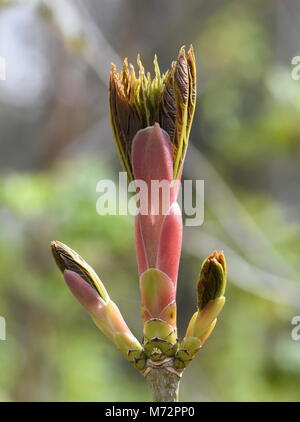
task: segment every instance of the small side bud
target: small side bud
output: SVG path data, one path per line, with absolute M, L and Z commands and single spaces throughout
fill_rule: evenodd
M 204 344 L 212 332 L 217 322 L 217 318 L 225 303 L 225 299 L 224 295 L 226 284 L 226 264 L 223 252 L 219 252 L 214 251 L 209 257 L 204 260 L 201 270 L 199 280 L 197 284 L 198 302 L 198 311 L 193 314 L 187 328 L 185 336 L 179 347 L 174 359 L 174 367 L 178 370 L 183 370 L 191 361 L 194 356 Z
M 66 245 L 57 241 L 52 241 L 51 247 L 54 258 L 58 266 L 62 272 L 66 283 L 70 290 L 80 303 L 86 308 L 95 324 L 104 335 L 108 337 L 137 369 L 142 370 L 145 365 L 145 355 L 141 345 L 131 332 L 123 318 L 119 309 L 115 303 L 111 300 L 103 284 L 93 269 L 74 251 Z
M 92 287 L 96 290 L 99 295 L 104 302 L 108 302 L 110 298 L 103 284 L 93 269 L 84 261 L 82 257 L 73 250 L 66 245 L 61 242 L 57 241 L 51 241 L 51 248 L 53 256 L 58 266 L 62 273 L 66 270 L 72 271 L 76 273 L 86 282 Z
M 224 256 L 223 251 L 218 252 L 214 251 L 209 257 L 205 259 L 201 268 L 199 280 L 197 284 L 198 304 L 199 310 L 202 310 L 210 301 L 220 297 L 224 295 L 226 284 L 226 265 Z

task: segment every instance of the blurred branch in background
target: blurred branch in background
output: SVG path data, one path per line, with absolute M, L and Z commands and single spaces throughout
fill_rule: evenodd
M 79 0 L 70 1 L 66 0 L 37 0 L 37 9 L 41 16 L 53 23 L 55 28 L 59 32 L 66 47 L 72 53 L 76 53 L 80 54 L 96 73 L 102 82 L 106 85 L 108 80 L 107 69 L 113 61 L 118 67 L 122 65 L 122 62 L 112 47 L 104 37 L 102 33 L 94 22 L 90 13 L 84 2 Z M 68 15 L 68 19 L 64 18 Z

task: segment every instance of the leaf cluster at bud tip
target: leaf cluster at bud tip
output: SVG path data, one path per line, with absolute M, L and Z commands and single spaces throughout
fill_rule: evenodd
M 112 65 L 109 84 L 109 98 L 111 122 L 116 145 L 124 168 L 127 172 L 130 180 L 134 178 L 131 161 L 131 147 L 134 136 L 139 130 L 158 123 L 168 134 L 174 147 L 174 180 L 178 177 L 185 155 L 196 104 L 196 69 L 194 52 L 191 45 L 188 52 L 182 47 L 176 60 L 172 62 L 170 70 L 161 75 L 156 55 L 154 59 L 154 67 L 155 75 L 153 79 L 148 71 L 146 74 L 139 55 L 137 59 L 138 72 L 137 76 L 134 68 L 125 58 L 122 70 L 118 73 L 115 65 Z
M 141 345 L 131 332 L 125 322 L 118 307 L 110 298 L 103 284 L 93 269 L 73 250 L 61 242 L 54 240 L 51 244 L 52 253 L 57 264 L 64 276 L 66 283 L 74 295 L 82 305 L 86 308 L 95 324 L 102 333 L 113 342 L 125 357 L 136 367 L 141 371 L 145 365 L 146 356 Z

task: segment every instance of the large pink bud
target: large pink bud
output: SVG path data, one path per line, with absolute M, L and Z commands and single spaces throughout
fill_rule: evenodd
M 136 248 L 138 265 L 140 275 L 150 268 L 156 268 L 166 273 L 176 287 L 182 240 L 182 221 L 180 208 L 177 203 L 178 186 L 173 182 L 173 147 L 169 135 L 156 124 L 139 131 L 135 136 L 132 143 L 132 164 L 135 180 L 143 180 L 147 186 L 148 211 L 146 215 L 139 213 L 135 219 Z

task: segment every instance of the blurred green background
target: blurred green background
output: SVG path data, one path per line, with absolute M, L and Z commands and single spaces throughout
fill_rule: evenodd
M 107 86 L 110 61 L 120 66 L 123 56 L 134 62 L 140 52 L 145 66 L 152 70 L 153 55 L 157 53 L 161 69 L 166 70 L 183 43 L 194 45 L 198 68 L 198 103 L 187 156 L 184 177 L 205 180 L 205 223 L 200 227 L 186 227 L 178 287 L 178 306 L 179 332 L 181 336 L 196 305 L 195 284 L 202 259 L 215 248 L 224 249 L 229 269 L 227 301 L 214 333 L 186 371 L 181 384 L 181 401 L 298 401 L 300 396 L 300 342 L 291 339 L 292 317 L 300 314 L 300 281 L 298 268 L 300 251 L 300 198 L 299 194 L 300 158 L 300 83 L 291 78 L 291 58 L 299 54 L 300 8 L 297 0 L 191 1 L 89 0 L 88 1 L 0 1 L 0 55 L 6 59 L 6 81 L 0 81 L 0 315 L 6 318 L 6 341 L 0 341 L 0 401 L 150 401 L 150 394 L 142 378 L 101 334 L 67 289 L 51 257 L 49 243 L 53 239 L 61 240 L 79 252 L 96 270 L 136 336 L 141 337 L 138 283 L 133 238 L 132 217 L 96 215 L 96 183 L 103 178 L 116 179 L 120 168 L 112 137 L 108 114 Z

